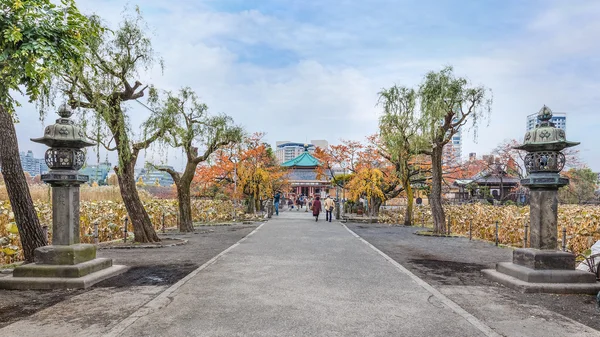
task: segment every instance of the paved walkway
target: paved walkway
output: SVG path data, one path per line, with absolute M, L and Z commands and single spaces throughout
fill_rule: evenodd
M 399 265 L 387 259 L 338 223 L 315 222 L 309 213 L 290 211 L 275 217 L 238 245 L 227 251 L 202 270 L 193 273 L 115 327 L 111 333 L 115 336 L 429 336 L 496 336 L 489 328 Z

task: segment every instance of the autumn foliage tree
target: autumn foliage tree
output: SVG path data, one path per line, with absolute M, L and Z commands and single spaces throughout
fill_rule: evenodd
M 370 205 L 375 205 L 377 200 L 385 200 L 385 195 L 382 189 L 384 177 L 384 175 L 382 171 L 376 168 L 370 167 L 366 167 L 361 169 L 357 172 L 349 183 L 348 186 L 350 193 L 350 197 L 353 199 L 359 199 L 360 197 L 364 197 L 368 200 Z M 369 209 L 369 215 L 374 216 L 376 212 L 376 208 L 372 206 Z
M 196 171 L 195 183 L 206 186 L 217 185 L 221 187 L 236 200 L 245 199 L 248 213 L 254 213 L 260 209 L 260 201 L 271 198 L 276 191 L 285 191 L 289 187 L 285 170 L 278 165 L 270 146 L 262 141 L 264 133 L 256 133 L 250 136 L 245 137 L 241 143 L 227 146 L 215 152 L 211 158 L 211 164 L 199 166 Z
M 378 189 L 382 193 L 377 193 L 369 194 L 368 203 L 370 214 L 377 215 L 383 202 L 389 199 L 397 196 L 402 192 L 402 188 L 399 182 L 395 166 L 390 163 L 382 154 L 377 147 L 378 137 L 370 136 L 365 143 L 351 140 L 341 140 L 341 144 L 337 145 L 332 145 L 327 149 L 317 149 L 314 155 L 322 164 L 317 170 L 318 175 L 330 177 L 334 185 L 347 189 L 358 189 L 363 191 L 357 194 L 356 190 L 352 191 L 349 190 L 349 196 L 353 199 L 357 200 L 361 195 L 366 196 L 366 191 L 359 186 L 364 186 L 367 177 L 374 177 L 373 174 L 377 174 L 372 170 L 376 170 L 382 175 L 382 179 L 369 180 L 368 186 L 377 180 L 378 184 Z M 340 168 L 349 174 L 338 174 Z

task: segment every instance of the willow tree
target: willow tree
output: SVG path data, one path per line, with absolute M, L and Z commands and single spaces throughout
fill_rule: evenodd
M 20 104 L 12 97 L 15 92 L 25 93 L 30 101 L 49 98 L 49 84 L 53 75 L 68 69 L 71 63 L 81 61 L 84 47 L 82 37 L 94 33 L 93 27 L 85 16 L 80 13 L 72 0 L 63 0 L 60 6 L 54 4 L 49 0 L 34 0 L 30 1 L 0 1 L 0 163 L 11 206 L 20 237 L 26 262 L 33 262 L 34 249 L 47 244 L 35 210 L 20 160 L 18 143 L 14 124 L 17 120 L 15 108 Z
M 85 65 L 62 75 L 64 91 L 68 96 L 71 107 L 83 109 L 82 121 L 88 136 L 109 151 L 117 151 L 118 163 L 115 169 L 123 201 L 134 229 L 135 242 L 153 242 L 160 241 L 154 229 L 150 219 L 140 199 L 136 186 L 134 170 L 140 151 L 146 149 L 155 141 L 163 136 L 168 127 L 167 123 L 163 123 L 164 127 L 136 141 L 131 126 L 128 122 L 127 103 L 142 98 L 147 90 L 155 90 L 141 83 L 139 79 L 141 71 L 147 71 L 157 63 L 150 40 L 146 34 L 146 29 L 141 13 L 137 9 L 134 17 L 126 16 L 115 32 L 107 30 L 96 38 L 88 41 L 87 61 Z
M 429 144 L 430 148 L 420 151 L 431 156 L 431 166 L 432 174 L 431 189 L 429 200 L 431 207 L 435 232 L 442 232 L 445 227 L 445 215 L 442 205 L 442 167 L 443 149 L 460 129 L 470 123 L 475 132 L 481 120 L 490 114 L 492 101 L 490 90 L 483 86 L 471 86 L 467 79 L 455 76 L 452 67 L 448 66 L 438 72 L 428 72 L 419 88 L 420 110 L 419 125 Z
M 394 166 L 407 197 L 407 205 L 404 224 L 408 226 L 412 225 L 413 207 L 414 202 L 413 181 L 421 171 L 412 164 L 415 156 L 419 154 L 419 150 L 426 148 L 421 134 L 415 109 L 417 105 L 417 92 L 411 88 L 395 86 L 380 91 L 378 104 L 384 109 L 379 121 L 380 137 L 380 149 L 382 156 L 389 160 Z
M 242 128 L 233 125 L 233 121 L 231 117 L 222 114 L 212 116 L 208 114 L 208 108 L 206 104 L 200 102 L 195 92 L 186 87 L 181 89 L 177 96 L 170 92 L 166 92 L 167 98 L 161 101 L 156 94 L 150 100 L 154 112 L 150 119 L 144 124 L 146 134 L 155 134 L 168 127 L 168 131 L 159 138 L 159 144 L 175 148 L 181 148 L 186 157 L 186 163 L 182 174 L 166 166 L 152 165 L 155 169 L 166 172 L 172 177 L 176 186 L 179 208 L 179 232 L 190 232 L 194 230 L 192 220 L 191 199 L 190 188 L 198 165 L 206 160 L 217 150 L 227 145 L 241 141 L 243 132 Z M 203 149 L 203 154 L 199 154 L 199 148 Z

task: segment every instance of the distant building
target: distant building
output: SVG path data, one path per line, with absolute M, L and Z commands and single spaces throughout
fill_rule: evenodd
M 136 181 L 141 178 L 145 185 L 153 185 L 158 181 L 159 186 L 170 186 L 175 183 L 169 173 L 162 171 L 153 169 L 143 168 L 138 170 L 136 177 L 135 176 Z M 159 166 L 172 169 L 174 168 L 171 166 Z
M 88 165 L 84 168 L 79 171 L 81 172 L 79 173 L 90 176 L 88 181 L 91 185 L 94 181 L 99 185 L 107 185 L 107 180 L 108 176 L 112 169 L 111 163 L 106 161 L 97 165 Z
M 555 124 L 556 127 L 565 131 L 566 133 L 566 113 L 556 112 L 552 112 L 553 116 L 551 120 L 551 122 Z M 537 126 L 538 122 L 538 113 L 533 113 L 535 114 L 528 115 L 527 118 L 526 131 L 529 131 L 533 129 Z
M 460 128 L 452 137 L 450 141 L 444 146 L 443 151 L 443 156 L 442 160 L 443 164 L 448 165 L 455 165 L 461 163 L 462 155 L 462 131 Z M 458 113 L 455 118 L 454 116 L 453 123 L 459 122 L 460 115 Z
M 321 165 L 319 161 L 309 153 L 309 146 L 306 145 L 302 154 L 292 159 L 281 164 L 281 166 L 287 169 L 288 173 L 287 177 L 291 185 L 290 196 L 294 196 L 297 197 L 301 195 L 308 196 L 319 196 L 324 197 L 332 192 L 331 189 L 331 177 L 319 177 L 317 171 L 317 167 Z
M 23 152 L 20 152 L 20 159 L 22 167 L 24 172 L 28 172 L 32 178 L 43 173 L 47 173 L 49 170 L 44 158 L 35 158 L 32 151 L 28 149 L 27 153 Z
M 307 145 L 309 154 L 313 154 L 317 146 L 325 150 L 328 146 L 328 142 L 325 140 L 310 140 L 312 141 L 308 144 L 286 141 L 277 141 L 275 154 L 277 158 L 279 164 L 282 164 L 296 158 L 301 155 L 305 152 L 305 145 Z

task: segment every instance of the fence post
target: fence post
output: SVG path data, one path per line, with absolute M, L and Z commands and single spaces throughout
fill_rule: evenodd
M 93 222 L 94 228 L 94 243 L 97 244 L 99 243 L 99 239 L 98 226 L 99 224 L 97 220 Z
M 445 234 L 450 235 L 451 231 L 452 218 L 450 216 L 448 219 L 447 229 L 447 233 Z
M 423 229 L 424 227 L 424 214 L 425 213 L 421 212 L 422 226 Z
M 128 219 L 127 215 L 124 219 L 124 229 L 123 234 L 124 232 L 123 242 L 125 243 L 127 242 L 128 232 Z
M 163 211 L 162 216 L 162 221 L 161 225 L 162 229 L 162 233 L 165 233 L 165 214 Z
M 525 222 L 525 226 L 523 227 L 525 227 L 524 240 L 524 248 L 527 248 L 528 240 L 528 230 L 529 226 L 527 222 Z
M 472 240 L 472 218 L 469 222 L 469 240 Z
M 498 246 L 498 221 L 496 221 L 495 228 L 495 245 Z
M 565 251 L 566 251 L 566 227 L 563 226 L 562 231 L 562 250 Z

